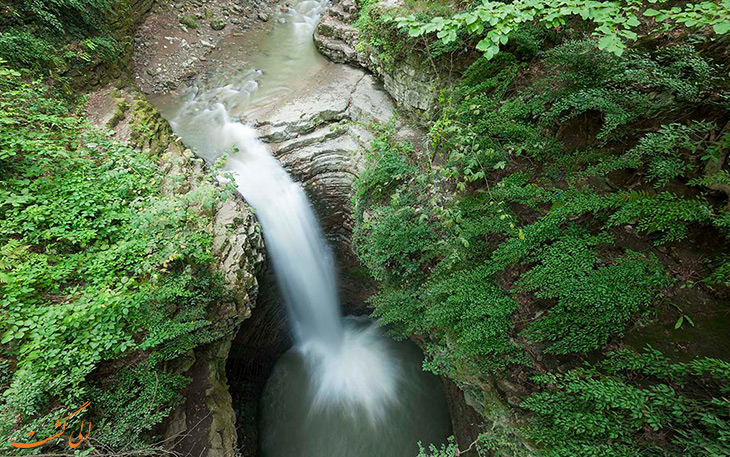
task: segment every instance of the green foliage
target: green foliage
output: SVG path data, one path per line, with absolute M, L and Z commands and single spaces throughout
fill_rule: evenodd
M 12 29 L 8 31 L 0 31 L 0 57 L 8 60 L 16 65 L 23 67 L 54 68 L 62 65 L 62 60 L 55 52 L 53 45 L 47 41 L 25 30 Z
M 539 319 L 524 332 L 528 338 L 549 343 L 544 351 L 559 354 L 575 352 L 586 352 L 600 347 L 608 342 L 609 338 L 620 334 L 636 313 L 651 303 L 660 288 L 667 284 L 663 270 L 655 257 L 646 258 L 640 254 L 629 251 L 626 256 L 616 259 L 609 265 L 599 266 L 601 259 L 590 247 L 602 243 L 613 242 L 610 238 L 603 239 L 595 237 L 586 239 L 574 236 L 568 236 L 546 247 L 534 256 L 538 264 L 522 275 L 518 283 L 518 290 L 534 291 L 538 299 L 557 299 L 557 304 L 548 311 L 547 315 Z
M 532 117 L 531 108 L 521 96 L 500 103 L 520 69 L 520 63 L 511 55 L 503 54 L 492 62 L 481 58 L 468 68 L 461 83 L 456 90 L 457 103 L 452 104 L 432 127 L 430 133 L 435 155 L 444 154 L 444 163 L 440 172 L 443 177 L 460 181 L 457 185 L 462 190 L 466 188 L 467 183 L 483 180 L 492 172 L 504 169 L 511 158 L 523 156 L 540 157 L 558 152 L 558 143 L 546 137 L 529 122 Z
M 378 202 L 389 195 L 398 185 L 403 183 L 417 172 L 416 168 L 406 162 L 406 158 L 412 154 L 412 145 L 402 142 L 391 142 L 388 135 L 381 135 L 373 140 L 370 146 L 371 150 L 367 167 L 362 174 L 363 178 L 358 181 L 355 187 L 354 201 L 366 204 L 373 202 Z
M 510 337 L 512 330 L 512 314 L 518 307 L 518 303 L 493 284 L 489 269 L 484 267 L 477 267 L 457 272 L 443 278 L 433 278 L 424 294 L 423 300 L 430 304 L 424 311 L 426 325 L 434 331 L 441 330 L 454 346 L 448 357 L 466 360 L 475 357 L 483 358 L 489 361 L 489 371 L 496 371 L 511 363 L 519 363 L 523 361 L 519 350 Z
M 643 12 L 644 16 L 651 17 L 658 22 L 662 22 L 682 24 L 686 27 L 697 28 L 711 27 L 718 36 L 730 32 L 730 3 L 726 0 L 715 2 L 710 2 L 690 3 L 680 7 L 675 6 L 671 8 L 657 10 L 650 7 Z M 671 26 L 666 26 L 661 30 L 665 32 L 671 30 Z
M 683 199 L 674 194 L 666 192 L 655 195 L 640 193 L 626 194 L 626 202 L 621 209 L 612 215 L 609 221 L 609 225 L 614 226 L 630 223 L 636 225 L 637 230 L 657 235 L 656 244 L 674 241 L 680 241 L 686 237 L 686 223 L 709 223 L 712 219 L 712 209 L 703 199 Z
M 380 8 L 377 2 L 370 0 L 358 2 L 359 10 L 359 16 L 354 25 L 359 29 L 359 39 L 357 45 L 357 51 L 361 53 L 376 56 L 378 61 L 387 69 L 391 69 L 394 62 L 407 56 L 407 49 L 404 45 L 403 34 L 392 22 L 388 13 Z
M 212 323 L 211 309 L 228 297 L 212 267 L 211 209 L 224 197 L 212 181 L 180 196 L 161 192 L 163 177 L 155 155 L 141 152 L 119 142 L 75 115 L 73 104 L 39 83 L 10 76 L 0 81 L 0 315 L 0 343 L 3 347 L 3 358 L 13 364 L 14 372 L 3 389 L 0 411 L 4 432 L 48 412 L 49 408 L 72 407 L 92 399 L 94 416 L 111 431 L 101 434 L 113 447 L 123 442 L 133 447 L 169 413 L 185 380 L 164 370 L 162 363 L 220 336 L 221 329 Z M 99 375 L 111 365 L 130 374 L 116 379 L 118 391 L 101 385 L 108 381 Z M 144 350 L 143 359 L 125 359 Z
M 719 265 L 714 270 L 706 279 L 707 283 L 711 285 L 719 285 L 730 286 L 730 258 L 725 256 L 721 258 Z
M 363 220 L 362 229 L 366 234 L 357 233 L 358 244 L 363 250 L 363 259 L 370 267 L 375 278 L 382 281 L 391 276 L 397 276 L 405 282 L 416 282 L 422 279 L 424 264 L 430 256 L 429 246 L 435 241 L 435 237 L 427 224 L 422 220 L 420 212 L 415 208 L 408 196 L 400 195 L 394 195 L 394 205 L 383 206 L 376 208 L 371 215 Z M 370 218 L 378 220 L 378 224 L 370 224 Z
M 151 455 L 158 455 L 162 451 L 151 446 L 143 438 L 169 415 L 173 406 L 179 404 L 183 399 L 180 393 L 190 382 L 190 377 L 183 375 L 177 375 L 159 370 L 154 364 L 143 363 L 138 366 L 132 367 L 119 373 L 112 383 L 96 389 L 90 393 L 99 403 L 96 407 L 105 412 L 104 417 L 95 426 L 97 439 L 109 448 L 124 452 L 147 451 Z
M 41 24 L 60 33 L 74 33 L 90 29 L 95 29 L 103 27 L 103 14 L 109 12 L 112 4 L 109 0 L 59 0 L 53 1 L 11 0 L 9 7 L 15 17 L 21 16 L 27 23 Z
M 716 126 L 708 123 L 697 122 L 687 125 L 676 123 L 664 125 L 655 133 L 649 133 L 640 140 L 638 145 L 622 155 L 603 158 L 596 164 L 576 174 L 576 180 L 589 176 L 598 176 L 611 172 L 624 169 L 639 169 L 645 166 L 647 170 L 647 180 L 653 183 L 654 188 L 661 188 L 674 179 L 681 178 L 686 180 L 694 176 L 699 168 L 699 153 L 711 147 L 704 140 Z M 700 181 L 694 184 L 701 185 Z
M 713 75 L 712 65 L 691 47 L 682 45 L 670 46 L 651 52 L 631 49 L 622 57 L 595 50 L 590 41 L 566 43 L 547 51 L 545 63 L 554 73 L 540 83 L 546 87 L 540 93 L 538 101 L 547 111 L 547 120 L 564 122 L 593 111 L 601 113 L 603 124 L 598 139 L 614 139 L 622 128 L 639 120 L 657 116 L 684 106 L 697 106 Z
M 406 29 L 411 38 L 433 33 L 445 43 L 455 42 L 459 32 L 463 30 L 480 38 L 475 48 L 483 53 L 487 59 L 493 58 L 508 41 L 512 32 L 524 23 L 538 23 L 550 28 L 563 27 L 574 18 L 580 18 L 593 29 L 592 33 L 597 39 L 597 48 L 620 56 L 626 51 L 626 43 L 638 39 L 637 31 L 642 24 L 639 18 L 642 2 L 638 1 L 550 0 L 520 0 L 509 3 L 484 0 L 467 11 L 458 13 L 450 17 L 436 17 L 425 22 L 414 15 L 396 18 L 399 27 Z M 649 8 L 642 14 L 659 22 L 679 23 L 686 27 L 700 28 L 711 27 L 717 35 L 730 32 L 730 1 L 722 0 L 718 2 L 708 1 L 659 11 Z
M 179 18 L 179 22 L 183 25 L 189 27 L 193 29 L 197 29 L 199 26 L 197 22 L 196 17 L 193 15 L 184 15 Z
M 439 448 L 432 444 L 429 445 L 428 448 L 424 448 L 421 442 L 418 443 L 419 448 L 419 452 L 417 457 L 455 457 L 459 455 L 459 448 L 455 441 L 453 436 L 449 438 L 448 443 L 444 444 Z
M 614 352 L 608 359 L 592 366 L 572 370 L 566 373 L 536 376 L 535 380 L 546 389 L 522 402 L 521 406 L 535 413 L 529 435 L 545 448 L 543 455 L 552 457 L 581 455 L 586 456 L 708 456 L 717 457 L 730 455 L 730 417 L 727 400 L 722 395 L 727 392 L 730 372 L 730 366 L 725 362 L 715 359 L 699 359 L 689 364 L 671 364 L 658 351 L 650 350 L 641 356 L 630 351 Z
M 458 39 L 448 43 L 428 37 L 422 37 L 416 40 L 409 38 L 408 34 L 394 21 L 394 17 L 405 9 L 414 13 L 417 18 L 426 21 L 436 15 L 450 14 L 454 6 L 451 2 L 444 0 L 407 0 L 400 5 L 390 4 L 373 0 L 358 0 L 358 16 L 354 24 L 358 30 L 358 39 L 355 45 L 357 52 L 363 56 L 369 56 L 368 64 L 374 73 L 392 71 L 405 61 L 409 66 L 427 71 L 440 70 L 443 65 L 450 65 L 450 59 L 462 50 L 465 44 L 464 40 Z M 438 76 L 439 82 L 448 80 L 447 71 Z
M 730 234 L 726 164 L 728 111 L 721 71 L 693 45 L 679 44 L 635 46 L 622 52 L 609 52 L 583 37 L 582 23 L 565 21 L 561 40 L 539 34 L 525 24 L 519 28 L 524 48 L 513 42 L 500 53 L 475 59 L 452 90 L 444 96 L 442 116 L 430 125 L 427 150 L 416 151 L 391 137 L 374 141 L 367 166 L 355 184 L 357 253 L 381 286 L 370 302 L 375 316 L 401 338 L 416 334 L 424 339 L 427 368 L 485 396 L 483 413 L 496 428 L 480 436 L 472 449 L 479 455 L 598 456 L 728 456 L 727 362 L 711 359 L 674 366 L 654 353 L 632 358 L 622 352 L 588 368 L 569 370 L 587 359 L 600 361 L 609 348 L 621 347 L 623 335 L 646 324 L 664 326 L 669 311 L 672 325 L 694 324 L 678 290 L 707 286 L 720 295 L 730 283 L 727 250 Z M 535 395 L 508 390 L 505 395 L 513 406 L 519 399 L 527 430 L 494 412 L 489 397 L 495 379 L 508 378 L 521 389 L 541 391 Z M 706 268 L 677 267 L 672 260 L 685 244 L 693 249 L 705 242 L 701 237 L 712 237 L 717 254 L 705 251 Z M 421 455 L 460 455 L 453 442 L 441 448 L 421 448 Z M 526 452 L 518 433 L 524 433 L 539 445 Z M 534 386 L 521 376 L 542 372 Z M 636 2 L 618 16 L 641 12 Z M 511 11 L 523 4 L 493 5 Z M 571 16 L 571 12 L 556 13 L 556 22 Z M 674 19 L 694 6 L 675 9 Z
M 108 26 L 113 14 L 111 10 L 112 3 L 108 0 L 65 0 L 47 1 L 25 0 L 11 0 L 4 8 L 5 18 L 0 21 L 0 57 L 16 67 L 26 68 L 45 73 L 51 70 L 66 70 L 72 66 L 87 67 L 114 60 L 119 57 L 122 47 Z

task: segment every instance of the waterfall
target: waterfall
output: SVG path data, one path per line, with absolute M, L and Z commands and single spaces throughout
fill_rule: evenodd
M 395 387 L 399 369 L 389 356 L 382 337 L 372 326 L 343 329 L 333 257 L 302 186 L 292 180 L 264 143 L 258 139 L 256 130 L 231 116 L 232 109 L 245 111 L 254 105 L 262 87 L 280 91 L 287 77 L 287 71 L 294 75 L 302 70 L 298 64 L 284 67 L 247 70 L 239 74 L 237 82 L 213 77 L 212 87 L 197 87 L 190 92 L 171 120 L 172 127 L 198 154 L 211 161 L 225 153 L 230 153 L 224 169 L 232 174 L 238 190 L 253 207 L 263 230 L 266 245 L 288 312 L 297 349 L 304 354 L 313 377 L 314 407 L 321 408 L 329 402 L 343 402 L 352 407 L 362 407 L 370 421 L 382 417 L 385 406 L 396 401 Z M 287 45 L 276 50 L 288 56 L 297 55 L 296 48 L 312 47 L 311 34 L 325 3 L 316 1 L 303 1 L 293 6 L 287 29 L 278 32 L 287 34 L 276 41 Z
M 253 207 L 263 230 L 265 242 L 289 315 L 296 346 L 280 359 L 267 385 L 263 401 L 262 450 L 269 457 L 371 457 L 401 457 L 413 452 L 417 440 L 440 442 L 446 437 L 450 426 L 437 378 L 427 376 L 420 370 L 421 356 L 416 348 L 389 340 L 368 320 L 342 320 L 333 257 L 303 188 L 290 177 L 257 135 L 255 128 L 238 120 L 276 102 L 282 96 L 302 88 L 302 75 L 326 63 L 314 48 L 311 35 L 327 2 L 306 0 L 295 4 L 286 15 L 287 25 L 277 25 L 267 37 L 268 47 L 254 59 L 253 68 L 222 67 L 195 85 L 184 98 L 175 100 L 175 109 L 166 113 L 173 129 L 196 153 L 210 162 L 228 153 L 225 170 L 231 173 L 237 189 Z
M 397 400 L 394 390 L 400 369 L 389 357 L 385 341 L 372 326 L 351 328 L 345 334 L 340 310 L 333 257 L 303 188 L 292 180 L 264 143 L 257 138 L 255 129 L 230 117 L 224 104 L 219 102 L 207 103 L 209 95 L 198 92 L 195 98 L 186 101 L 178 116 L 170 122 L 187 142 L 197 145 L 196 149 L 215 156 L 224 151 L 237 151 L 227 158 L 226 169 L 232 174 L 237 188 L 253 208 L 262 227 L 267 248 L 288 311 L 297 348 L 304 354 L 313 377 L 314 407 L 321 408 L 329 402 L 345 403 L 352 407 L 362 407 L 371 421 L 383 416 L 384 408 Z M 185 125 L 205 131 L 205 135 L 187 136 Z
M 255 130 L 242 124 L 225 120 L 221 133 L 229 137 L 242 152 L 228 159 L 227 169 L 233 172 L 238 189 L 255 209 L 263 230 L 268 251 L 290 315 L 296 340 L 301 344 L 318 344 L 325 350 L 336 351 L 342 346 L 342 327 L 333 259 L 309 202 L 301 186 L 294 182 L 270 153 L 265 145 L 256 138 Z

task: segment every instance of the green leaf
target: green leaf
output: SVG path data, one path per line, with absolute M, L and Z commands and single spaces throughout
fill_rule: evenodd
M 499 51 L 499 46 L 494 44 L 493 44 L 487 48 L 485 52 L 485 57 L 487 60 L 491 60 Z
M 612 46 L 613 42 L 613 37 L 609 35 L 608 35 L 601 38 L 598 43 L 598 48 L 602 50 L 605 50 Z
M 682 315 L 677 321 L 675 324 L 674 328 L 675 330 L 680 328 L 683 323 L 684 319 L 684 315 Z
M 727 22 L 719 23 L 718 23 L 713 26 L 713 29 L 716 34 L 721 35 L 730 32 L 730 21 Z
M 604 36 L 599 40 L 598 45 L 599 49 L 608 51 L 620 56 L 624 52 L 625 46 L 618 36 L 612 34 Z
M 477 42 L 476 49 L 482 52 L 486 52 L 489 47 L 492 46 L 492 43 L 489 39 L 485 38 Z
M 660 14 L 660 11 L 650 8 L 649 8 L 643 12 L 644 16 L 652 17 L 656 16 Z

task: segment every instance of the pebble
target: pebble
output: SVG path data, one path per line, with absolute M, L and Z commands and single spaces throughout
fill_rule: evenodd
M 269 20 L 269 16 L 266 13 L 260 12 L 257 17 L 261 20 L 261 21 L 266 22 Z

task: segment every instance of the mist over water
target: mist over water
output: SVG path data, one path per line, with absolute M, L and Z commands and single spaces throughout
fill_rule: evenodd
M 450 422 L 438 379 L 421 371 L 422 355 L 412 343 L 397 343 L 385 337 L 368 319 L 341 318 L 333 257 L 302 186 L 294 182 L 257 136 L 256 129 L 239 121 L 277 103 L 283 97 L 304 88 L 306 75 L 315 74 L 326 62 L 316 51 L 312 42 L 312 33 L 327 2 L 310 0 L 296 3 L 285 16 L 287 24 L 278 24 L 257 42 L 256 51 L 245 66 L 236 65 L 235 54 L 204 80 L 200 80 L 185 94 L 157 102 L 178 135 L 204 159 L 211 161 L 231 151 L 225 170 L 232 172 L 237 188 L 254 208 L 263 229 L 265 241 L 290 318 L 296 345 L 280 358 L 265 389 L 261 422 L 261 451 L 265 457 L 401 457 L 417 454 L 416 442 L 442 442 L 450 432 Z
M 327 358 L 307 350 L 290 350 L 280 358 L 268 383 L 262 400 L 264 407 L 262 422 L 262 455 L 267 457 L 416 457 L 418 441 L 442 443 L 450 433 L 450 420 L 438 379 L 421 371 L 421 353 L 415 345 L 395 342 L 383 336 L 370 320 L 361 318 L 346 318 L 345 323 L 345 338 L 341 357 Z

